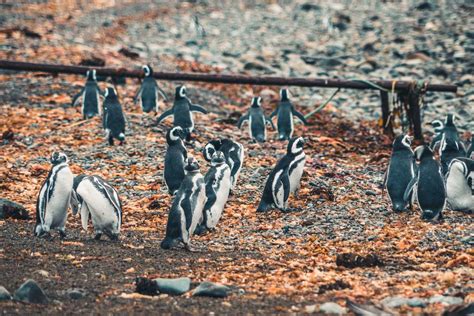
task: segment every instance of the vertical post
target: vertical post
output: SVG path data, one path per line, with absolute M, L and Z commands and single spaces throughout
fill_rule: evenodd
M 393 129 L 392 122 L 390 118 L 389 100 L 388 93 L 388 92 L 380 90 L 381 101 L 382 113 L 383 130 L 385 134 L 392 136 L 393 136 Z
M 416 140 L 423 141 L 422 129 L 421 122 L 420 99 L 420 94 L 416 91 L 410 90 L 408 97 L 409 106 L 410 108 L 411 118 L 413 125 L 413 130 L 414 136 Z

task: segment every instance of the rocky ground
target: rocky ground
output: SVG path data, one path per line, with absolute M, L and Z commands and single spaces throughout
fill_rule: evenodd
M 84 122 L 77 108 L 70 107 L 71 96 L 81 87 L 84 78 L 68 75 L 52 77 L 35 74 L 0 73 L 2 143 L 0 147 L 1 195 L 24 205 L 34 219 L 36 194 L 48 171 L 47 157 L 53 150 L 63 150 L 70 156 L 72 172 L 100 174 L 118 188 L 124 204 L 124 229 L 119 243 L 91 241 L 91 232 L 82 232 L 77 218 L 71 216 L 67 241 L 32 239 L 34 221 L 0 220 L 0 284 L 12 293 L 28 278 L 35 279 L 51 300 L 47 308 L 10 301 L 0 302 L 2 313 L 71 313 L 148 312 L 187 314 L 307 313 L 329 311 L 347 313 L 346 299 L 377 306 L 391 313 L 437 313 L 473 301 L 472 216 L 446 210 L 444 222 L 436 224 L 422 222 L 417 211 L 394 215 L 380 187 L 390 151 L 390 139 L 380 134 L 375 119 L 379 112 L 378 92 L 342 91 L 324 111 L 313 116 L 308 127 L 297 125 L 298 133 L 309 138 L 307 167 L 300 196 L 290 201 L 296 212 L 256 215 L 255 210 L 266 175 L 286 145 L 272 140 L 262 145 L 250 143 L 246 130 L 240 131 L 234 126 L 253 94 L 262 94 L 268 114 L 277 100 L 278 88 L 190 84 L 189 97 L 213 112 L 207 116 L 197 115 L 197 135 L 188 148 L 200 161 L 203 174 L 208 168 L 198 152 L 209 138 L 230 136 L 245 144 L 247 155 L 238 190 L 232 195 L 217 231 L 194 240 L 199 253 L 188 253 L 183 250 L 164 251 L 159 248 L 171 199 L 162 188 L 164 133 L 170 122 L 157 127 L 152 116 L 144 114 L 131 102 L 139 83 L 131 79 L 117 88 L 129 120 L 126 145 L 109 148 L 104 141 L 99 118 Z M 472 22 L 467 4 L 420 5 L 409 2 L 380 4 L 370 1 L 356 5 L 351 2 L 303 2 L 283 1 L 258 4 L 249 1 L 153 3 L 116 2 L 113 6 L 95 0 L 87 5 L 74 3 L 2 4 L 0 58 L 76 64 L 93 59 L 106 61 L 106 65 L 136 67 L 150 61 L 158 70 L 187 71 L 357 78 L 389 78 L 458 83 L 460 91 L 457 95 L 435 94 L 426 97 L 425 122 L 454 110 L 460 117 L 461 130 L 472 130 L 473 97 L 472 82 Z M 225 299 L 162 295 L 151 297 L 135 294 L 134 278 L 139 277 L 191 277 L 194 286 L 205 280 L 229 285 L 234 291 Z M 333 92 L 319 89 L 292 88 L 293 101 L 305 114 Z M 344 253 L 373 254 L 384 264 L 374 267 L 345 268 L 336 263 L 337 256 Z M 163 87 L 171 98 L 175 83 L 162 82 Z M 85 295 L 76 301 L 70 297 L 75 288 Z M 327 302 L 336 302 L 339 306 L 323 307 Z

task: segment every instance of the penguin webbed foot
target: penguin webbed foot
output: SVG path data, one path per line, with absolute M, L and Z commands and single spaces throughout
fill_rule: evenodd
M 64 229 L 58 231 L 60 239 L 62 240 L 66 239 L 67 235 Z
M 188 252 L 195 253 L 200 251 L 200 250 L 194 247 L 189 243 L 187 243 L 186 245 L 185 243 L 185 248 Z
M 108 143 L 111 147 L 112 146 L 114 145 L 114 141 L 112 137 L 109 137 L 108 139 Z
M 204 235 L 209 232 L 209 230 L 206 226 L 201 224 L 197 226 L 194 232 L 194 234 L 199 235 Z
M 95 240 L 99 241 L 100 240 L 102 236 L 102 232 L 99 232 L 95 234 L 94 239 Z

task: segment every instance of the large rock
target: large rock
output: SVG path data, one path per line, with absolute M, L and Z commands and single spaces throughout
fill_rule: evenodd
M 182 277 L 184 278 L 167 279 L 163 278 L 159 278 L 155 279 L 156 285 L 157 283 L 157 288 L 160 293 L 163 293 L 173 295 L 181 295 L 185 293 L 190 290 L 191 283 L 191 279 L 186 277 Z
M 6 199 L 0 198 L 0 219 L 12 218 L 17 219 L 26 220 L 30 219 L 30 217 L 27 210 L 21 205 L 15 202 Z
M 10 300 L 11 299 L 11 295 L 5 287 L 1 286 L 0 287 L 0 301 L 6 300 Z
M 401 306 L 406 305 L 413 307 L 422 307 L 426 306 L 426 300 L 418 298 L 408 298 L 400 296 L 395 296 L 393 297 L 387 297 L 385 298 L 381 301 L 382 305 L 383 305 L 389 308 L 396 308 Z
M 18 301 L 29 303 L 40 304 L 48 304 L 48 299 L 46 295 L 39 285 L 33 280 L 29 279 L 18 288 L 14 294 L 14 299 Z
M 450 296 L 436 295 L 429 299 L 429 302 L 430 304 L 439 303 L 446 305 L 454 305 L 461 304 L 463 303 L 463 299 L 459 297 Z
M 220 298 L 227 297 L 230 290 L 230 288 L 221 284 L 218 284 L 210 282 L 202 282 L 193 292 L 192 296 L 201 296 L 218 297 Z
M 319 307 L 320 312 L 327 314 L 335 314 L 340 315 L 347 314 L 347 310 L 343 307 L 333 302 L 327 302 L 323 304 Z

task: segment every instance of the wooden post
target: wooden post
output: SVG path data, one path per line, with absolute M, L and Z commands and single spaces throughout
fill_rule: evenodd
M 380 94 L 381 98 L 382 115 L 383 129 L 384 133 L 392 137 L 393 135 L 393 128 L 391 120 L 390 115 L 389 101 L 388 92 L 380 90 Z

